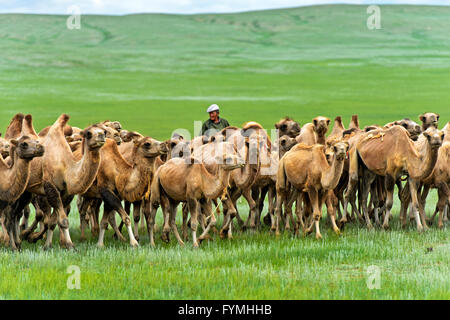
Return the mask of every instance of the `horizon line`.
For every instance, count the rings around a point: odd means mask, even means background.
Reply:
[[[236,14],[257,12],[274,11],[289,10],[301,8],[314,7],[337,6],[367,6],[374,5],[382,7],[383,6],[396,6],[419,7],[450,7],[450,4],[397,4],[393,3],[377,4],[363,4],[341,3],[331,3],[327,4],[322,4],[302,5],[290,7],[270,8],[264,9],[244,10],[240,11],[220,12],[209,12],[187,13],[154,12],[139,12],[119,14],[93,13],[81,13],[81,15],[98,16],[116,16],[147,15],[176,15],[180,16],[203,15],[219,15]],[[0,15],[37,15],[60,16],[65,16],[73,14],[71,13],[44,13],[6,12],[0,12]]]

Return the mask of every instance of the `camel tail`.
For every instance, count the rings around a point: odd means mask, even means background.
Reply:
[[[288,189],[288,183],[287,176],[285,170],[284,161],[280,161],[277,175],[276,188],[277,190],[284,191]]]

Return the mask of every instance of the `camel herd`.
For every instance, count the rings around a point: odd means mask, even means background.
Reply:
[[[14,250],[20,249],[23,240],[34,243],[45,238],[44,249],[51,248],[54,230],[58,226],[61,247],[74,248],[70,235],[68,217],[75,196],[80,219],[81,241],[87,239],[87,229],[98,239],[97,245],[103,248],[105,232],[110,225],[116,238],[126,241],[121,231],[125,225],[131,247],[139,246],[139,221],[146,224],[150,245],[155,246],[155,233],[161,229],[161,240],[169,242],[171,231],[180,245],[184,245],[191,229],[192,244],[195,248],[213,232],[218,232],[221,238],[232,238],[233,220],[243,229],[257,230],[265,223],[276,236],[283,230],[306,235],[314,231],[317,239],[321,239],[320,224],[324,203],[331,227],[338,235],[346,223],[365,224],[369,230],[377,226],[388,229],[396,185],[401,204],[400,223],[404,228],[409,220],[414,220],[419,232],[427,229],[439,212],[437,227],[442,228],[449,215],[450,186],[450,121],[442,130],[438,129],[439,115],[431,113],[420,114],[421,125],[407,118],[381,126],[375,125],[360,128],[357,115],[353,116],[346,130],[340,117],[335,117],[333,128],[329,136],[330,119],[320,116],[302,126],[291,118],[284,118],[275,124],[277,135],[271,137],[257,122],[246,122],[241,128],[229,127],[212,135],[196,137],[190,141],[176,133],[168,141],[159,141],[134,131],[123,130],[118,121],[104,121],[82,129],[68,125],[69,115],[63,114],[51,125],[36,134],[31,116],[20,113],[14,116],[0,141],[0,240]],[[438,199],[434,214],[428,218],[425,211],[426,200],[431,188],[437,189]],[[237,202],[242,195],[249,207],[248,218],[244,221],[238,211]],[[182,214],[181,236],[176,225],[176,217],[180,203]],[[155,222],[160,207],[165,223],[160,229]],[[220,231],[216,227],[218,213],[224,215]],[[36,215],[30,224],[30,206],[34,207]],[[119,214],[122,222],[117,226],[115,213]],[[268,206],[267,213],[262,217],[265,202]]]

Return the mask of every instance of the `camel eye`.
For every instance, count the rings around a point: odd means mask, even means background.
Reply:
[[[87,132],[86,137],[87,139],[91,139],[92,138],[92,134],[89,130],[89,132]]]
[[[148,142],[147,141],[144,145],[145,148],[150,148],[151,144]]]
[[[21,145],[22,148],[27,149],[28,148],[28,144],[25,142],[24,141]]]

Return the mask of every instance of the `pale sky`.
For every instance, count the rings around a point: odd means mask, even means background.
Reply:
[[[415,4],[438,5],[450,5],[450,0],[339,0],[341,1],[331,0],[0,0],[0,13],[35,13],[58,14],[67,14],[69,7],[74,5],[80,8],[82,14],[108,14],[117,15],[135,13],[177,13],[181,14],[202,13],[215,13],[236,12],[267,9],[293,7],[311,5],[341,3],[370,5],[368,4]]]

